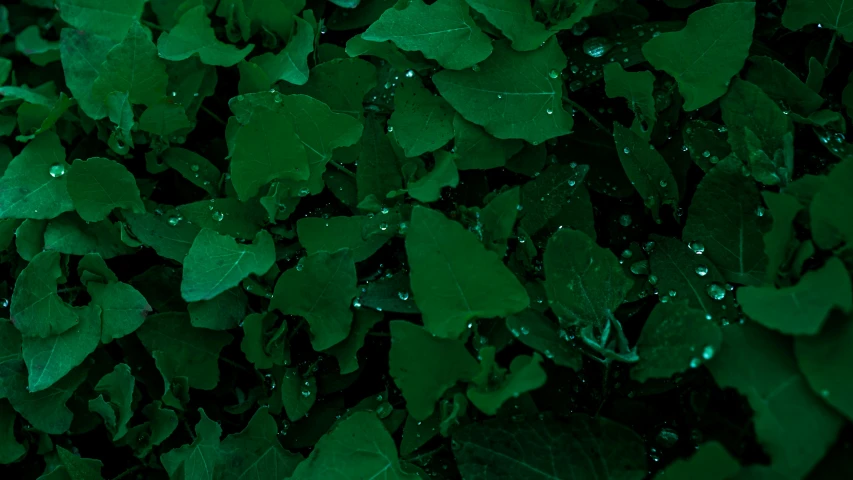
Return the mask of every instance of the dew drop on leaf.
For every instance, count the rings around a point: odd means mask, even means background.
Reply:
[[[65,168],[62,164],[57,163],[52,165],[49,169],[49,173],[52,177],[56,178],[61,177],[66,173],[66,169]]]
[[[726,288],[715,282],[708,285],[706,289],[707,295],[713,299],[719,301],[724,299],[726,294]]]

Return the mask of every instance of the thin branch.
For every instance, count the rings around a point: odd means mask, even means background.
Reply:
[[[827,69],[831,56],[834,47],[837,39],[837,31],[834,32],[822,65],[825,70]]]
[[[353,178],[356,178],[356,175],[342,165],[330,159],[329,164],[331,165],[340,171],[344,173]]]
[[[214,120],[223,125],[227,125],[227,123],[220,117],[216,114],[203,105],[202,104],[199,108],[213,118]]]
[[[612,134],[613,133],[600,122],[588,111],[583,107],[577,103],[570,99],[566,98],[563,100],[568,103],[575,109],[580,112],[589,119],[590,122],[598,128],[607,133]]]

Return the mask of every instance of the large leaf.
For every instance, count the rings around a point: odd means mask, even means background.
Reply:
[[[0,218],[18,218],[51,219],[74,208],[67,190],[65,174],[70,167],[65,159],[65,151],[55,133],[47,132],[40,135],[26,146],[8,165],[0,181]]]
[[[849,42],[853,42],[853,12],[846,0],[791,0],[787,2],[785,10],[782,16],[782,24],[787,28],[793,30],[800,30],[804,25],[817,24],[835,30]]]

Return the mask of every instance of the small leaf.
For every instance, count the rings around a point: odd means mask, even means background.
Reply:
[[[409,183],[407,187],[407,191],[412,198],[424,203],[428,203],[436,201],[441,198],[441,192],[442,188],[447,187],[456,188],[459,182],[459,175],[456,167],[454,154],[444,151],[438,151],[434,153],[435,163],[433,169],[417,180]]]
[[[570,342],[567,332],[561,329],[559,325],[535,310],[529,309],[506,318],[506,327],[518,341],[541,353],[557,365],[570,368],[576,371],[580,370],[582,366],[582,359],[581,350]]]
[[[813,335],[819,333],[825,320],[833,309],[837,308],[846,313],[853,311],[853,286],[848,272],[842,261],[836,258],[830,258],[822,268],[805,273],[796,285],[778,290],[772,286],[747,286],[737,290],[737,299],[745,314],[765,327],[788,334],[799,335]]]
[[[410,228],[406,237],[405,246],[411,270],[411,283],[416,302],[423,314],[424,325],[429,332],[439,337],[458,338],[466,329],[469,322],[476,319],[503,316],[524,310],[529,305],[529,298],[520,283],[493,252],[489,251],[469,232],[437,211],[417,206],[413,210]]]
[[[631,369],[631,378],[641,382],[656,378],[666,378],[699,366],[712,358],[719,350],[722,339],[722,333],[716,323],[707,319],[702,311],[691,308],[684,303],[670,302],[657,304],[644,325],[636,346],[640,359]]]
[[[297,27],[296,33],[290,40],[282,51],[277,54],[267,53],[252,58],[251,62],[260,66],[266,73],[271,82],[284,81],[297,85],[304,85],[309,79],[308,57],[314,48],[314,32],[312,26],[306,21],[298,17],[294,17]]]
[[[116,41],[121,41],[127,33],[129,28],[142,16],[145,0],[131,0],[114,3],[110,2],[106,3],[95,0],[57,0],[56,7],[61,17],[64,21],[80,30],[91,32],[95,34],[107,36]]]
[[[377,42],[392,41],[400,48],[407,51],[420,51],[428,58],[433,59],[446,68],[459,70],[470,67],[482,61],[492,53],[491,41],[480,29],[468,13],[468,6],[461,0],[440,0],[428,6],[421,0],[412,0],[403,9],[390,8],[361,35],[364,40]]]
[[[390,142],[381,125],[375,117],[369,115],[365,121],[365,128],[360,142],[361,150],[358,167],[356,171],[356,179],[358,194],[358,200],[362,201],[370,195],[383,200],[388,193],[402,188],[402,178],[396,158]]]
[[[519,214],[521,216],[520,225],[527,235],[534,235],[547,225],[549,220],[559,214],[570,201],[576,190],[580,188],[589,170],[588,165],[577,165],[573,167],[569,165],[552,165],[534,179],[525,184],[521,190],[521,201],[519,205],[523,208]]]
[[[306,416],[311,408],[317,400],[317,388],[316,381],[313,375],[308,375],[304,376],[300,375],[297,368],[287,368],[281,382],[281,390],[282,402],[288,418],[294,422],[299,420]]]
[[[141,326],[152,309],[144,297],[135,288],[125,283],[118,282],[109,284],[91,283],[87,288],[88,292],[92,298],[92,304],[101,309],[102,322],[100,338],[102,343],[106,344],[117,338],[121,338],[134,332]]]
[[[23,336],[47,338],[67,331],[78,324],[78,316],[72,307],[63,301],[57,293],[57,284],[62,275],[60,264],[60,255],[55,252],[41,252],[25,267],[16,280],[10,306],[10,313],[13,323]]]
[[[78,307],[74,313],[77,315],[77,325],[61,333],[46,338],[30,337],[23,337],[23,358],[29,374],[28,381],[28,392],[38,392],[44,390],[53,385],[86,359],[99,345],[101,325],[100,310],[96,307]]]
[[[130,103],[135,104],[153,105],[165,96],[168,79],[164,65],[158,57],[156,48],[151,39],[150,31],[137,22],[132,22],[128,32],[120,43],[111,48],[99,70],[99,74],[92,87],[92,93],[95,98],[105,99],[113,91],[127,93]]]
[[[201,417],[195,428],[196,436],[192,443],[169,451],[160,456],[160,460],[171,478],[180,478],[200,480],[213,480],[215,474],[221,466],[224,460],[221,455],[220,446],[220,440],[222,429],[219,424],[209,419],[204,410],[200,408],[199,412]]]
[[[503,404],[512,398],[516,398],[522,394],[539,388],[545,384],[547,377],[545,372],[541,365],[542,358],[538,353],[534,353],[532,357],[523,355],[516,356],[511,363],[509,371],[501,380],[499,384],[493,385],[490,378],[487,385],[469,385],[467,392],[467,397],[479,410],[488,415],[496,415]],[[487,369],[494,365],[494,348],[489,347],[480,351],[480,355],[484,358],[482,364]],[[487,371],[482,373],[491,373]]]
[[[296,224],[297,233],[300,243],[309,255],[319,252],[333,253],[342,249],[348,249],[352,251],[353,261],[357,263],[366,260],[384,245],[394,234],[386,222],[386,230],[376,229],[369,229],[378,217],[371,218],[366,216],[341,216],[328,218],[310,217],[299,219]]]
[[[297,266],[286,271],[277,280],[270,309],[277,309],[287,315],[298,315],[304,317],[311,329],[313,348],[318,351],[326,349],[343,341],[348,336],[353,317],[350,307],[353,299],[357,294],[355,264],[350,250],[340,250],[334,253],[319,252],[305,257]]]
[[[239,433],[228,435],[219,447],[220,452],[226,457],[222,469],[224,473],[224,478],[287,478],[292,475],[298,463],[302,461],[301,455],[289,452],[282,447],[277,437],[278,433],[277,423],[274,417],[270,415],[268,408],[262,407],[257,410],[243,430]]]
[[[848,315],[837,315],[830,319],[820,333],[814,336],[796,336],[794,343],[797,363],[812,390],[826,402],[849,419],[853,417],[853,391],[848,380],[851,351],[848,344],[853,336],[853,326]]]
[[[185,301],[192,302],[211,299],[223,292],[236,286],[251,274],[261,275],[267,272],[275,261],[275,251],[271,235],[264,231],[259,233],[251,245],[238,244],[233,238],[220,235],[209,229],[203,229],[195,239],[184,262],[184,271],[181,286],[181,294]]]
[[[623,167],[627,176],[643,200],[645,205],[650,209],[653,217],[659,222],[659,210],[661,205],[667,204],[674,207],[679,203],[678,186],[670,168],[662,156],[656,149],[635,132],[624,127],[619,122],[614,122],[614,134],[616,149]]]
[[[662,70],[675,77],[684,100],[684,110],[693,111],[710,103],[724,94],[732,77],[742,69],[750,48],[755,20],[755,4],[750,2],[725,2],[701,9],[691,14],[684,29],[676,32],[667,32],[653,38],[643,45],[642,51],[647,60],[657,69]]]
[[[605,93],[610,98],[624,97],[628,102],[629,108],[635,113],[635,118],[631,128],[632,132],[641,137],[648,140],[654,128],[657,114],[655,106],[654,89],[655,76],[650,72],[626,72],[619,63],[613,62],[605,65],[603,69],[605,84]]]
[[[184,60],[198,53],[202,63],[209,65],[229,67],[237,64],[251,52],[254,46],[250,44],[242,49],[221,42],[216,38],[214,30],[210,25],[210,21],[203,5],[199,5],[186,11],[180,18],[179,22],[171,31],[163,33],[158,39],[157,43],[159,54],[162,58],[173,61]]]
[[[131,210],[136,213],[143,213],[145,209],[135,180],[123,165],[114,161],[98,157],[94,157],[86,161],[75,160],[68,175],[67,184],[68,192],[79,215],[87,222],[97,222],[106,218],[116,208]]]
[[[611,315],[621,304],[633,284],[632,280],[626,277],[615,255],[608,250],[598,246],[584,233],[572,230],[564,229],[556,232],[548,241],[544,255],[545,285],[550,306],[562,325],[570,325],[603,327]]]
[[[549,139],[570,133],[573,125],[572,116],[562,108],[562,79],[550,77],[550,71],[562,71],[566,66],[566,58],[553,38],[541,48],[531,52],[514,52],[505,41],[495,42],[495,52],[479,66],[478,71],[458,71],[444,70],[434,75],[433,80],[440,94],[468,121],[483,126],[488,133],[500,139],[522,139],[532,143],[539,143]]]
[[[446,391],[460,381],[469,381],[479,372],[479,366],[476,361],[466,349],[464,341],[435,337],[422,327],[406,321],[392,321],[390,325],[392,342],[389,357],[391,375],[406,401],[406,408],[413,417],[419,420],[425,420],[433,414],[436,403]],[[433,359],[424,363],[425,358]]]
[[[114,441],[123,437],[128,431],[128,424],[133,414],[131,407],[135,385],[135,380],[128,365],[118,363],[112,371],[102,377],[94,388],[95,393],[99,393],[98,397],[89,401],[89,409],[102,417],[108,430],[113,436]],[[103,398],[106,393],[108,401]]]
[[[364,346],[364,342],[370,330],[383,319],[383,314],[372,310],[358,309],[355,313],[352,327],[348,336],[345,340],[325,350],[324,352],[337,358],[340,374],[344,375],[358,371],[359,365],[357,355],[358,351]]]
[[[686,459],[679,459],[668,466],[655,477],[657,479],[684,480],[700,478],[709,479],[723,479],[740,478],[735,476],[741,469],[740,463],[717,441],[713,441],[697,446],[698,450]]]
[[[0,218],[19,218],[50,219],[73,209],[72,200],[68,193],[65,174],[71,168],[65,160],[65,151],[55,133],[47,132],[40,135],[26,146],[9,164],[0,180]]]

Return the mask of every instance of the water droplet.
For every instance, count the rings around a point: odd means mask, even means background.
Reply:
[[[362,305],[359,298],[355,298],[353,301],[353,307],[358,308],[360,308]]]
[[[711,156],[711,152],[707,150],[705,150],[702,154],[703,157],[705,158],[709,158]]]
[[[301,272],[304,268],[304,264],[300,263],[298,263],[295,267],[295,269],[299,272]]]
[[[307,196],[310,192],[310,191],[307,187],[303,187],[298,191],[298,195],[299,197],[303,197]]]
[[[549,73],[549,77],[553,79],[557,79],[560,75],[560,73],[559,72],[555,70],[551,70]]]
[[[660,187],[664,188],[667,187],[668,183],[666,180],[661,180],[659,183]]]
[[[172,216],[168,218],[167,222],[172,226],[176,226],[181,222],[182,218],[183,217],[177,216]]]
[[[648,276],[648,283],[653,286],[657,284],[659,280],[657,276],[653,274]]]
[[[698,358],[695,357],[690,360],[690,365],[689,363],[690,368],[696,368],[701,365],[701,362],[699,358]]]
[[[755,212],[758,217],[763,217],[765,214],[765,208],[762,206],[758,206]]]
[[[243,101],[245,97],[243,95],[239,95],[236,97],[238,101]]]
[[[388,226],[388,224],[383,222],[379,224],[379,229],[383,231],[387,230]]]
[[[623,153],[626,154],[630,154],[631,152],[631,151],[628,147],[624,147],[626,148],[623,148]]]
[[[574,65],[573,64],[570,68],[570,70],[572,74],[576,74],[579,73],[580,70],[578,66]]]
[[[599,58],[603,56],[607,51],[609,49],[605,39],[598,37],[593,37],[588,39],[583,43],[583,47],[584,53],[594,58]]]
[[[715,352],[714,347],[710,345],[704,347],[702,354],[703,359],[708,360],[709,360],[714,357]]]
[[[381,208],[380,213],[384,215],[385,214],[387,214],[391,211],[387,208],[389,207],[382,207],[382,210]]]
[[[695,273],[700,276],[703,277],[708,274],[709,270],[707,266],[705,265],[697,265],[695,269]]]
[[[719,301],[724,299],[726,294],[726,288],[715,282],[708,285],[706,289],[707,295],[713,299]]]
[[[519,203],[516,207],[517,212],[518,211],[522,211],[523,210],[523,206],[520,204]]]
[[[636,262],[630,266],[630,270],[633,274],[638,275],[647,275],[649,272],[649,264],[647,260],[643,260]]]
[[[546,109],[546,114],[550,115],[553,114],[553,109],[549,108]]]
[[[568,182],[568,184],[571,188],[572,187],[576,185],[576,181],[572,179],[571,178]]]
[[[324,25],[322,25],[319,30],[321,35],[327,33],[327,27]]]
[[[416,75],[415,74],[414,70],[409,70],[405,73],[405,77],[408,78],[412,78]]]
[[[522,335],[527,335],[530,333],[529,328],[523,326],[519,328]]]
[[[826,389],[822,389],[824,390],[821,390],[820,395],[825,398],[828,398],[830,395],[830,391]]]
[[[674,446],[678,441],[679,437],[676,431],[670,428],[666,427],[661,429],[656,438],[656,442],[663,448],[670,448]]]
[[[66,172],[65,166],[59,163],[54,163],[49,169],[49,174],[55,178],[62,177]]]
[[[500,94],[498,94],[497,97],[498,99],[502,99],[502,95]]]
[[[409,299],[410,295],[408,292],[404,291],[400,291],[399,293],[398,291],[398,298],[403,301],[407,301]]]
[[[200,169],[199,165],[195,164],[191,165],[191,171],[196,172],[198,172]]]
[[[621,257],[625,259],[628,259],[632,257],[633,256],[633,252],[629,249],[626,249],[621,253]]]
[[[582,35],[588,30],[589,26],[585,21],[580,21],[573,26],[571,30],[574,35],[576,36],[580,36]]]
[[[0,308],[4,308],[4,309],[9,307],[10,303],[9,299],[3,298],[4,299],[0,299]]]
[[[700,255],[704,253],[705,249],[704,245],[700,242],[696,241],[698,242],[690,242],[689,245],[690,248],[695,254]]]
[[[582,81],[578,80],[574,80],[569,84],[569,88],[572,92],[580,90],[584,85]]]
[[[304,390],[301,392],[302,396],[307,398],[311,396],[311,392],[307,390]]]
[[[219,222],[223,221],[225,215],[221,212],[218,211],[214,212],[213,211],[212,217],[215,221]]]
[[[481,69],[479,65],[476,64],[472,66],[472,70],[475,72],[479,72]]]
[[[629,227],[632,223],[632,218],[629,214],[624,214],[619,217],[619,224],[624,227]]]

